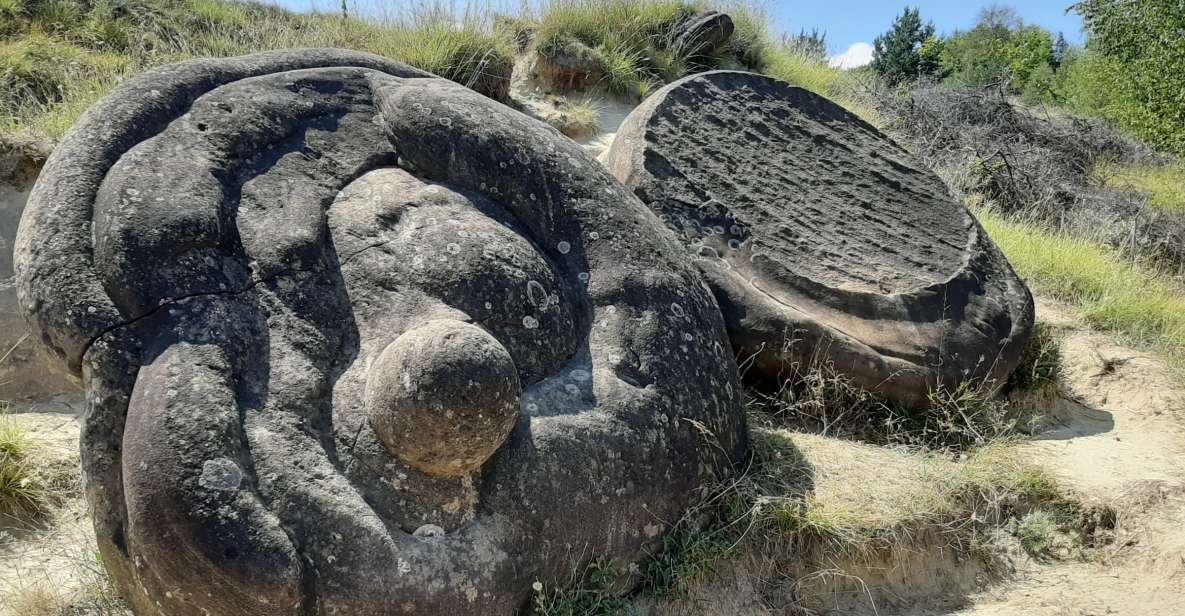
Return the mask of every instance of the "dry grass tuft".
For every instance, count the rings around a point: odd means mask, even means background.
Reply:
[[[35,444],[32,438],[10,417],[0,414],[0,520],[13,521],[25,521],[34,519],[46,513],[56,499],[56,495],[52,492],[50,482],[39,470],[33,454]]]
[[[584,137],[594,136],[600,132],[598,116],[602,106],[596,99],[586,98],[578,102],[574,102],[567,98],[549,95],[544,101],[550,106],[540,112],[542,119],[568,137],[576,139]]]
[[[9,599],[10,603],[9,608],[13,616],[61,616],[66,613],[66,606],[62,604],[58,597],[41,585],[37,585],[12,594]]]
[[[754,391],[753,420],[760,425],[785,428],[885,445],[902,445],[933,450],[962,450],[982,446],[1022,431],[1029,426],[1035,410],[1032,403],[1013,403],[999,396],[995,384],[978,381],[965,381],[953,387],[938,387],[930,393],[928,408],[918,409],[902,407],[856,385],[817,351],[810,360],[801,365],[789,365],[781,388],[771,393]],[[1057,342],[1047,330],[1039,328],[1024,351],[1021,363],[1004,387],[1016,401],[1042,399],[1059,391],[1062,368]]]

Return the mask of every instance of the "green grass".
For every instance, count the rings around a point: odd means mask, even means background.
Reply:
[[[831,66],[815,58],[808,57],[782,46],[772,46],[765,52],[764,73],[829,98],[857,115],[874,126],[884,126],[884,121],[875,110],[875,106],[862,91],[864,73],[857,71],[845,71]]]
[[[614,582],[622,573],[614,563],[604,560],[595,560],[581,571],[576,571],[567,585],[556,588],[548,588],[537,581],[534,585],[534,592],[529,612],[530,616],[615,616],[633,613],[631,601],[620,593],[612,589]]]
[[[0,132],[26,133],[53,143],[61,137],[82,111],[124,79],[153,66],[196,57],[223,57],[291,47],[337,47],[355,49],[388,56],[461,83],[491,97],[504,99],[513,62],[513,41],[494,32],[493,15],[479,8],[454,9],[442,4],[426,4],[381,21],[367,21],[335,15],[299,14],[262,4],[219,0],[97,0],[92,3],[58,0],[0,0],[6,19],[0,19]]]
[[[1086,239],[1048,232],[1032,225],[1005,218],[989,210],[979,209],[975,213],[988,233],[1002,250],[1018,273],[1043,293],[1077,306],[1088,324],[1098,330],[1113,333],[1132,343],[1158,351],[1177,369],[1185,368],[1185,287],[1157,272],[1126,261],[1115,251]]]
[[[51,494],[45,483],[44,479],[38,472],[32,453],[34,442],[18,424],[9,417],[0,415],[0,519],[8,518],[21,521],[44,513],[51,499]]]
[[[1126,167],[1111,165],[1104,165],[1095,170],[1095,175],[1103,180],[1109,186],[1120,188],[1128,188],[1148,194],[1150,206],[1167,211],[1185,212],[1185,166],[1176,165],[1154,166],[1136,166]]]
[[[757,69],[830,97],[876,123],[874,116],[851,95],[848,75],[816,61],[800,58],[771,42],[766,14],[749,3],[670,0],[546,0],[513,16],[497,16],[477,2],[455,6],[429,2],[381,19],[368,21],[331,14],[299,14],[261,3],[220,0],[96,0],[90,3],[61,0],[0,0],[0,127],[0,133],[20,134],[50,143],[57,142],[83,111],[123,80],[153,66],[196,57],[226,57],[271,49],[324,46],[357,49],[390,57],[453,80],[492,97],[505,100],[515,52],[529,40],[540,53],[574,48],[591,55],[604,72],[600,85],[613,93],[640,100],[658,87],[694,71],[721,68]],[[686,13],[709,8],[723,10],[732,17],[736,30],[726,46],[710,55],[691,55],[672,48],[675,25]]]
[[[715,5],[705,2],[688,2],[677,0],[547,0],[540,5],[532,21],[538,25],[534,35],[534,49],[543,59],[565,55],[582,57],[599,67],[603,75],[599,84],[611,93],[641,99],[658,87],[694,71],[716,68],[743,68],[758,69],[764,64],[767,39],[765,15],[744,4]],[[711,7],[724,9],[734,21],[734,35],[723,48],[707,55],[678,49],[673,45],[678,31],[677,26],[686,15]]]

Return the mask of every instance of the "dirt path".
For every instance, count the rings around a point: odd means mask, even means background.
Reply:
[[[1185,390],[1162,362],[1150,355],[1127,348],[1078,324],[1070,312],[1046,301],[1038,304],[1038,318],[1061,329],[1063,354],[1067,368],[1068,397],[1056,409],[1054,426],[1025,446],[1033,460],[1055,473],[1088,500],[1112,504],[1120,514],[1117,540],[1100,562],[1021,563],[1014,581],[996,587],[973,599],[972,607],[954,613],[963,616],[1178,616],[1185,613],[1185,480],[1185,432],[1180,421],[1185,409]]]

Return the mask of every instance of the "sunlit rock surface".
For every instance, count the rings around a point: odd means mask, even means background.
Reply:
[[[604,159],[612,172],[682,238],[687,256],[704,271],[722,307],[731,339],[740,357],[770,377],[787,378],[813,362],[829,362],[860,386],[907,405],[924,405],[931,390],[972,381],[994,387],[1014,368],[1033,327],[1033,303],[1029,291],[965,207],[951,196],[942,181],[881,132],[827,99],[767,76],[720,70],[688,77],[660,89],[627,117]]]
[[[744,456],[745,434],[738,375],[716,301],[672,232],[578,146],[544,125],[452,83],[375,56],[335,50],[298,50],[170,65],[129,81],[89,111],[51,157],[29,201],[15,247],[18,297],[39,341],[86,384],[88,406],[81,444],[86,486],[105,566],[138,614],[510,614],[523,605],[536,581],[552,586],[595,557],[637,562],[696,496],[694,491]]]

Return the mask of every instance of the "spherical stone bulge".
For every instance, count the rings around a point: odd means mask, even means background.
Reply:
[[[386,347],[369,367],[366,389],[366,410],[371,426],[390,452],[409,466],[434,476],[455,477],[470,473],[480,468],[507,439],[519,415],[522,389],[517,369],[508,350],[490,334],[476,325],[455,320],[434,320],[404,333]]]

